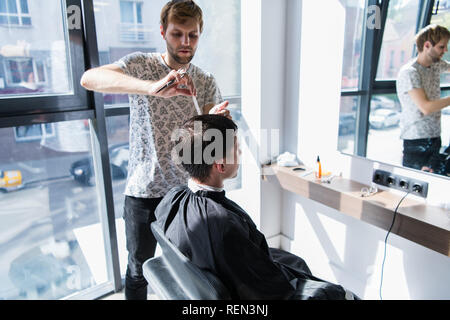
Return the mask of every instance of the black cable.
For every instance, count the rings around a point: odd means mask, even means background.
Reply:
[[[399,202],[396,207],[391,225],[385,238],[384,245],[384,254],[381,271],[381,276],[379,293],[380,297],[380,300],[382,300],[382,286],[383,282],[384,266],[386,257],[387,241],[389,235],[393,227],[397,215],[397,211],[399,207],[402,202],[410,192],[411,191],[408,191]]]

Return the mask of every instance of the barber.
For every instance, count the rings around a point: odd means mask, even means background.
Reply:
[[[440,77],[441,73],[450,71],[450,63],[442,59],[443,55],[448,51],[447,47],[450,36],[450,32],[444,27],[437,25],[430,25],[420,30],[416,37],[418,55],[401,68],[398,75],[397,83],[397,93],[402,109],[400,121],[401,132],[400,136],[403,141],[403,166],[433,172],[432,160],[438,157],[441,146],[441,110],[450,105],[450,97],[440,98]]]
[[[154,210],[166,193],[174,186],[186,184],[189,176],[182,168],[171,161],[171,134],[187,120],[198,113],[194,105],[192,96],[196,96],[198,103],[204,114],[210,113],[219,114],[229,117],[228,102],[223,100],[215,79],[210,73],[204,71],[191,63],[196,51],[203,28],[203,17],[201,8],[193,1],[183,0],[170,1],[162,8],[160,32],[166,44],[166,51],[162,53],[147,53],[137,52],[127,55],[116,62],[86,71],[81,79],[81,85],[87,89],[104,93],[129,94],[130,108],[130,154],[125,195],[124,214],[127,249],[129,253],[125,284],[125,299],[147,299],[147,282],[143,276],[142,265],[147,259],[154,256],[156,241],[150,230],[150,223],[155,220]],[[164,88],[171,80],[173,84]]]

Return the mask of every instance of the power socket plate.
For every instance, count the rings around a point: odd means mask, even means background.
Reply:
[[[399,175],[397,175],[387,171],[376,169],[373,173],[372,181],[376,184],[391,188],[408,192],[408,191],[415,195],[425,198],[427,197],[428,187],[428,182],[426,182],[419,180]],[[414,190],[418,185],[420,190]]]

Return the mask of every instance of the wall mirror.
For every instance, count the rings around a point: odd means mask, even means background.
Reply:
[[[429,24],[439,24],[450,30],[450,1],[424,0],[406,0],[398,1],[380,0],[340,0],[346,11],[346,19],[339,124],[338,150],[344,153],[362,157],[396,166],[403,166],[403,142],[400,138],[400,129],[399,125],[401,108],[396,91],[396,76],[401,67],[416,56],[415,35],[420,29]],[[450,106],[441,111],[441,132],[442,146],[440,150],[440,168],[432,173],[450,177],[450,158],[446,156],[450,151]],[[450,72],[441,74],[441,97],[450,96]],[[450,61],[450,52],[447,52],[442,59]]]

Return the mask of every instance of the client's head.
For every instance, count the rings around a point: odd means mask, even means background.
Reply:
[[[233,121],[221,115],[206,114],[193,117],[184,123],[181,129],[177,133],[175,139],[178,143],[172,151],[172,159],[176,158],[176,162],[181,163],[184,169],[189,173],[190,177],[199,182],[212,185],[220,185],[224,179],[236,177],[239,166],[239,159],[240,151],[237,136],[237,126]]]

